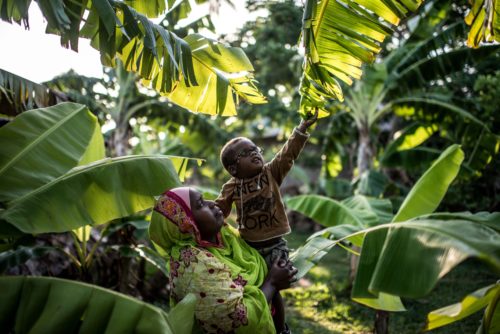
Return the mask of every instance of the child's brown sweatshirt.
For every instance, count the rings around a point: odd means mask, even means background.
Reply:
[[[284,178],[290,170],[310,136],[295,129],[292,134],[282,148],[270,162],[265,164],[261,173],[252,178],[246,179],[240,179],[233,177],[223,185],[220,195],[215,201],[226,217],[230,214],[232,203],[236,202],[238,228],[242,238],[251,242],[264,241],[290,233],[290,228],[280,193],[280,186]]]

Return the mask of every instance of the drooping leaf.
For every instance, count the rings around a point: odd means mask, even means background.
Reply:
[[[464,220],[445,220],[420,219],[401,223],[377,226],[365,236],[358,272],[353,290],[353,296],[381,292],[412,298],[419,298],[429,293],[437,282],[441,278],[453,268],[467,258],[474,257],[479,259],[489,265],[493,272],[500,273],[500,234],[486,225]]]
[[[309,217],[318,223],[326,227],[344,224],[350,224],[356,226],[365,226],[363,221],[359,215],[358,215],[346,205],[342,203],[327,197],[316,195],[300,195],[285,200],[287,207],[292,210],[297,211]]]
[[[248,59],[241,49],[226,46],[222,44],[208,40],[200,35],[195,34],[186,36],[185,40],[189,45],[192,51],[193,62],[197,79],[201,84],[196,87],[190,87],[180,82],[173,92],[166,94],[168,98],[183,107],[193,111],[207,113],[212,115],[219,114],[223,116],[230,116],[236,114],[234,94],[253,104],[266,103],[265,99],[255,87],[252,72],[253,68]]]
[[[317,237],[312,239],[291,254],[290,258],[294,265],[298,270],[296,277],[299,279],[305,275],[311,268],[318,264],[318,263],[323,256],[327,254],[330,249],[338,243],[336,241],[320,237]]]
[[[370,237],[365,236],[363,240],[361,255],[356,273],[356,275],[351,293],[351,298],[357,302],[372,308],[388,311],[404,311],[405,309],[399,297],[382,292],[369,290],[371,274],[375,269],[380,257],[387,231],[383,229],[377,229],[369,234]]]
[[[188,42],[149,20],[147,16],[154,16],[165,10],[165,2],[140,0],[127,2],[108,0],[94,1],[87,7],[88,0],[75,0],[68,6],[61,0],[55,1],[40,1],[42,11],[47,22],[48,32],[60,35],[62,45],[69,46],[76,50],[79,37],[91,39],[91,45],[100,51],[102,65],[115,67],[117,58],[124,63],[127,70],[138,73],[142,79],[160,93],[168,96],[175,103],[195,111],[209,114],[232,115],[236,113],[235,105],[239,97],[251,103],[265,103],[265,99],[255,86],[255,81],[250,69],[243,73],[240,65],[249,61],[241,49],[228,47],[197,35],[187,36]],[[0,8],[4,9],[0,15],[5,20],[28,21],[26,9],[31,1],[24,2],[7,0],[0,0]],[[187,1],[168,1],[170,9],[181,8],[188,11],[190,7]],[[199,44],[201,40],[204,47],[190,46],[190,43]],[[145,10],[145,15],[138,10]]]
[[[165,190],[179,185],[178,176],[168,156],[128,156],[117,158],[100,160],[93,163],[75,168],[58,178],[31,192],[8,203],[8,208],[1,213],[0,217],[26,233],[65,232],[88,224],[97,225],[150,208],[154,205],[154,197],[160,194]]]
[[[427,321],[425,330],[430,330],[450,324],[473,314],[486,307],[491,302],[493,298],[500,291],[500,284],[496,284],[481,288],[464,297],[461,302],[456,303],[430,312],[427,316]]]
[[[179,304],[179,308],[171,310],[175,314],[184,316],[180,318],[172,318],[159,308],[113,291],[89,284],[56,278],[40,277],[14,277],[0,277],[0,291],[2,295],[2,302],[0,306],[0,325],[4,331],[20,333],[65,333],[69,332],[92,333],[102,332],[117,333],[133,332],[138,333],[179,333],[186,334],[191,333],[194,317],[194,307],[196,299],[191,295],[183,302]]]
[[[440,156],[416,183],[405,199],[392,222],[400,222],[422,215],[431,213],[437,208],[448,189],[449,186],[458,173],[461,164],[464,158],[464,154],[458,145],[453,145],[446,149]]]
[[[479,212],[475,213],[467,212],[438,212],[427,215],[421,216],[414,219],[418,220],[423,219],[446,220],[465,220],[485,225],[495,230],[500,233],[500,212]]]
[[[357,195],[346,199],[340,202],[327,197],[316,195],[301,195],[286,199],[285,202],[288,208],[292,210],[297,211],[309,217],[324,226],[332,226],[348,224],[356,226],[366,227],[388,222],[392,215],[392,206],[389,200],[369,198],[361,195]]]
[[[62,103],[55,106],[26,112],[20,115],[11,122],[0,128],[0,139],[3,144],[0,148],[0,177],[2,181],[0,185],[0,201],[10,201],[27,194],[59,177],[72,168],[82,163],[104,158],[104,144],[97,119],[85,106],[73,103]]]
[[[417,10],[422,1],[405,1],[403,6],[397,1],[390,0],[381,2],[360,0],[350,1],[308,0],[305,5],[303,21],[303,38],[306,54],[303,67],[304,73],[301,84],[301,110],[306,113],[315,107],[321,107],[320,117],[329,114],[324,106],[329,99],[343,100],[342,91],[337,79],[351,85],[354,79],[360,79],[362,63],[372,63],[377,53],[381,51],[381,44],[387,36],[391,35],[395,26],[399,23],[400,19]]]

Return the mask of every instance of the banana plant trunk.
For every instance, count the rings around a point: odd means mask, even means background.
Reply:
[[[358,128],[358,142],[359,140],[358,148],[357,163],[358,175],[361,176],[370,169],[373,156],[373,151],[371,145],[370,135],[369,130],[369,126],[363,122]],[[352,254],[350,260],[350,284],[352,284],[356,275],[358,265],[359,261],[359,256]],[[355,251],[359,252],[361,250],[357,247],[353,247]]]
[[[125,128],[119,127],[117,126],[114,130],[111,138],[111,142],[110,144],[111,154],[116,157],[124,156],[127,155],[128,142],[127,133],[127,129]]]
[[[358,174],[361,177],[366,172],[370,170],[374,156],[374,150],[372,146],[370,135],[370,128],[368,124],[363,122],[358,129],[359,133],[358,139],[359,141],[357,162]],[[380,310],[376,311],[374,326],[374,334],[387,334],[389,327],[389,312]],[[359,257],[351,254],[350,263],[350,283],[352,284],[356,275],[359,262]],[[356,247],[356,251],[360,252],[360,249]]]

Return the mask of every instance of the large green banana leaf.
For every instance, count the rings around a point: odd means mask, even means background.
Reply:
[[[62,0],[58,1],[38,1],[40,9],[47,22],[47,32],[61,35],[61,45],[77,50],[79,37],[91,38],[91,45],[100,51],[103,65],[114,66],[118,58],[126,65],[127,70],[137,72],[144,80],[152,82],[152,86],[160,93],[169,95],[173,102],[188,108],[193,105],[186,104],[186,100],[199,102],[196,111],[214,115],[219,114],[235,115],[235,94],[253,103],[263,103],[264,99],[260,92],[255,88],[252,74],[239,72],[239,64],[248,62],[246,55],[239,49],[228,48],[224,46],[217,46],[233,57],[229,61],[224,57],[215,57],[211,60],[209,71],[211,75],[207,75],[206,63],[194,58],[190,44],[173,33],[152,22],[144,15],[136,10],[145,10],[147,16],[156,16],[166,9],[165,2],[142,0],[126,2],[110,0],[89,1],[85,0]],[[28,22],[28,8],[32,1],[0,0],[0,18],[7,21]],[[179,1],[168,0],[169,10],[173,9],[179,5]],[[209,48],[216,43],[203,38],[205,46]],[[211,103],[200,103],[208,97],[216,102],[216,107]],[[179,87],[179,92],[174,94]]]
[[[392,222],[399,222],[414,218],[418,216],[432,213],[438,206],[448,189],[448,188],[457,175],[464,157],[463,152],[458,145],[453,145],[446,149],[440,156],[416,183],[405,199],[394,218]]]
[[[320,117],[327,115],[328,111],[325,106],[329,99],[337,99],[343,102],[343,96],[339,80],[351,85],[354,79],[361,78],[361,66],[365,63],[370,63],[374,61],[375,57],[381,50],[381,44],[387,36],[391,35],[401,20],[417,10],[423,1],[419,0],[385,0],[381,1],[361,0],[307,0],[305,6],[302,31],[303,41],[306,51],[303,68],[304,72],[301,83],[301,111],[306,113],[315,107],[321,108]],[[500,7],[499,1],[495,0],[488,1],[474,0],[472,4],[472,9],[464,21],[471,26],[468,41],[469,46],[478,47],[481,41],[490,42],[494,40],[499,41],[500,21],[499,17]],[[457,60],[462,60],[457,54],[449,54]]]
[[[416,220],[421,219],[447,220],[467,220],[473,222],[479,223],[487,226],[495,230],[500,233],[500,212],[492,212],[494,213],[486,212],[480,212],[472,214],[469,212],[452,212],[454,213],[446,212],[440,212],[422,216],[415,218]]]
[[[7,210],[2,212],[0,217],[26,233],[64,232],[89,224],[95,225],[104,223],[108,221],[150,208],[154,205],[154,197],[169,188],[180,185],[177,174],[168,156],[127,156],[113,159],[108,158],[86,165],[75,168],[58,178],[31,192],[8,203]]]
[[[427,316],[427,321],[425,330],[430,330],[444,326],[469,316],[484,308],[493,301],[494,297],[498,294],[500,294],[500,283],[485,287],[475,291],[472,293],[464,297],[461,302],[450,305],[430,312]],[[496,307],[500,307],[497,304]]]
[[[367,227],[388,222],[392,219],[392,205],[390,201],[385,199],[378,199],[357,195],[346,199],[340,202],[330,198],[318,195],[301,195],[286,199],[285,202],[289,209],[302,213],[325,227],[348,224],[356,226]]]
[[[445,194],[449,186],[457,174],[463,159],[463,153],[458,145],[453,145],[443,152],[440,156],[417,182],[410,192],[394,217],[392,222],[399,222],[413,218],[420,215],[432,213],[438,206]],[[382,295],[376,291],[375,293],[371,290],[372,276],[376,269],[382,255],[384,255],[383,249],[387,234],[387,230],[379,230],[369,233],[370,237],[365,237],[362,248],[357,272],[352,292],[352,298],[357,301],[370,307],[382,309],[389,311],[393,311],[393,304],[399,305],[400,301],[398,297]],[[390,293],[392,292],[383,290],[379,292]],[[401,247],[404,247],[404,240],[401,239],[403,243]],[[383,303],[384,300],[389,301],[389,303]],[[410,266],[414,264],[410,260]],[[405,256],[410,256],[407,254],[401,254]]]
[[[20,333],[102,333],[157,333],[190,334],[194,323],[194,311],[196,298],[190,294],[167,315],[163,310],[125,295],[96,286],[84,283],[55,278],[41,277],[0,277],[0,292],[2,299],[0,306],[0,324],[2,331]]]
[[[375,227],[367,233],[364,240],[363,249],[368,255],[360,259],[359,269],[353,289],[353,297],[359,296],[364,297],[368,293],[383,292],[395,295],[413,298],[419,298],[429,293],[437,282],[441,278],[453,268],[467,258],[472,257],[478,258],[489,265],[493,272],[500,274],[500,234],[494,230],[485,225],[465,220],[449,220],[445,221],[428,219],[420,219],[397,224],[388,224]],[[369,281],[368,289],[363,289]],[[495,223],[500,224],[500,220]]]
[[[0,148],[0,202],[10,201],[27,194],[61,176],[75,166],[104,158],[104,144],[97,119],[86,106],[73,103],[62,103],[55,106],[42,109],[32,110],[21,114],[9,123],[0,128],[0,141],[3,143]]]
[[[329,0],[307,0],[303,20],[303,40],[306,51],[303,76],[300,91],[302,95],[301,110],[307,112],[314,107],[320,107],[323,111],[319,116],[323,116],[328,113],[323,107],[329,98],[343,100],[343,94],[338,79],[350,85],[353,80],[361,78],[361,67],[363,63],[370,63],[374,61],[376,54],[380,52],[382,43],[386,37],[393,33],[393,27],[400,23],[400,19],[417,10],[422,1],[418,0],[399,1],[395,0],[376,1],[364,0],[345,1]]]
[[[254,69],[252,65],[241,49],[232,47],[228,47],[216,42],[210,41],[198,34],[192,34],[183,39],[191,46],[193,60],[196,70],[196,77],[200,84],[195,87],[190,87],[181,81],[172,93],[166,93],[167,97],[183,107],[196,112],[208,110],[210,114],[219,114],[223,116],[231,116],[236,114],[236,110],[233,92],[250,103],[257,104],[266,103],[265,98],[260,94],[255,86],[251,73]],[[212,92],[217,92],[216,96]]]

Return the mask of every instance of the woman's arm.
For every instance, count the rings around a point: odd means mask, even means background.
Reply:
[[[261,287],[261,289],[266,298],[267,302],[270,303],[276,293],[281,290],[286,289],[290,287],[291,283],[295,281],[295,276],[299,270],[293,266],[293,265],[290,261],[286,261],[277,259],[273,264],[264,282]]]

